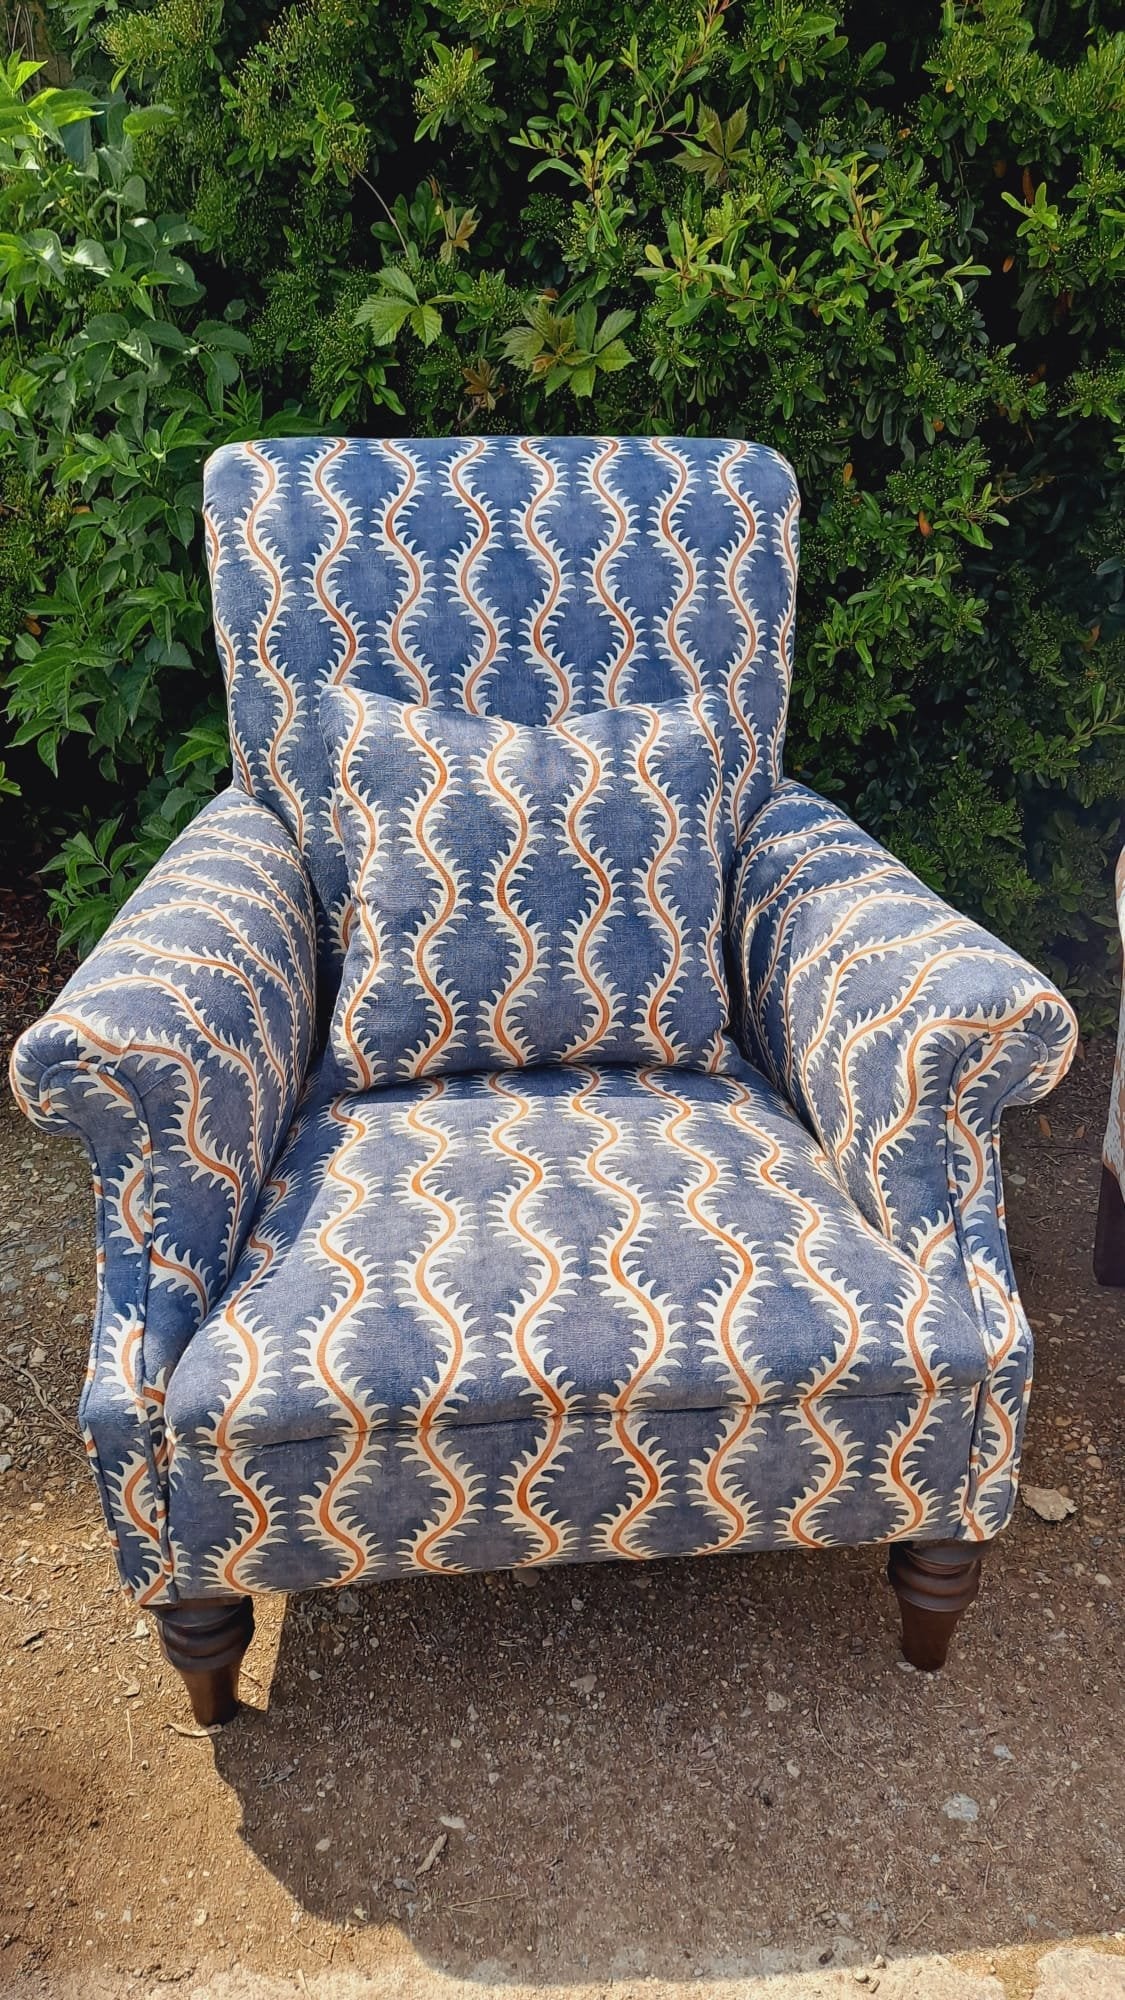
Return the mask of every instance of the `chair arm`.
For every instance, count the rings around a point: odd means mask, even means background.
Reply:
[[[1025,960],[948,905],[843,813],[800,785],[784,781],[749,828],[737,855],[729,936],[740,986],[736,1025],[746,1053],[780,1087],[823,1146],[864,1216],[902,1249],[919,1260],[948,1222],[951,1199],[964,1211],[987,1190],[987,1159],[1003,1108],[1047,1095],[1067,1069],[1077,1041],[1074,1014],[1064,997]]]
[[[142,1602],[162,1593],[171,1571],[164,1510],[163,1399],[170,1372],[229,1277],[301,1088],[311,1049],[315,1014],[315,923],[308,871],[288,832],[272,812],[233,788],[209,803],[164,854],[46,1014],[22,1035],[11,1055],[11,1081],[18,1104],[41,1130],[78,1133],[92,1158],[97,1209],[98,1295],[90,1364],[80,1414],[124,1578]]]
[[[841,812],[799,785],[784,782],[749,828],[738,853],[727,939],[736,972],[735,1025],[745,1052],[780,1087],[821,1144],[862,1214],[918,1265],[922,1278],[971,1313],[979,1327],[986,1361],[964,1503],[967,1538],[986,1539],[1002,1530],[1012,1510],[1031,1369],[1031,1334],[1020,1304],[1005,1229],[999,1154],[999,1121],[1006,1106],[1043,1097],[1064,1074],[1076,1045],[1076,1023],[1067,1001],[1023,959],[954,911]]]

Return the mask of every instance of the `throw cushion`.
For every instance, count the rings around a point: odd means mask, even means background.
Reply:
[[[538,728],[468,713],[417,706],[345,686],[327,689],[320,708],[335,781],[333,809],[348,863],[352,895],[346,959],[331,1030],[332,1049],[345,1076],[362,1089],[428,1075],[587,1060],[661,1063],[710,1070],[723,1066],[727,1009],[721,930],[726,849],[718,727],[706,704],[613,708]]]

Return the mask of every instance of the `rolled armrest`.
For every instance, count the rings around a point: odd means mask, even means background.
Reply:
[[[1000,1532],[1012,1510],[1031,1369],[1032,1337],[1020,1304],[1005,1229],[999,1158],[999,1125],[1006,1105],[1039,1099],[1064,1075],[1076,1043],[1075,1017],[1061,994],[1023,959],[952,909],[837,809],[797,784],[781,784],[750,828],[738,854],[728,940],[737,971],[736,1028],[745,1052],[781,1089],[821,1144],[861,1212],[915,1262],[926,1282],[972,1315],[980,1329],[986,1369],[979,1398],[964,1503],[966,1534],[980,1540]]]
[[[49,1010],[17,1042],[11,1061],[12,1088],[22,1109],[42,1130],[78,1133],[92,1158],[97,1202],[98,1303],[81,1417],[125,1580],[143,1602],[160,1595],[170,1571],[164,1508],[163,1398],[169,1374],[230,1274],[302,1085],[312,1043],[315,1014],[315,925],[310,884],[302,857],[275,814],[232,789],[211,802],[172,844]]]
[[[736,1025],[747,1054],[779,1085],[825,1149],[863,1214],[903,1249],[918,1258],[947,1223],[952,1196],[963,1210],[987,1189],[986,1161],[1003,1107],[1044,1097],[1065,1073],[1074,1051],[1077,1027],[1068,1001],[1028,962],[950,907],[847,816],[798,784],[781,784],[750,828],[738,855],[730,935],[741,984]]]

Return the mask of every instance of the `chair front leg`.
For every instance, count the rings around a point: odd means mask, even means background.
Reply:
[[[961,1616],[979,1592],[981,1565],[988,1543],[940,1542],[922,1544],[894,1543],[889,1552],[888,1576],[898,1598],[902,1623],[902,1649],[905,1659],[918,1670],[937,1672],[945,1663],[952,1637]]]
[[[180,1675],[186,1687],[195,1719],[203,1728],[229,1722],[238,1708],[238,1679],[240,1663],[254,1635],[253,1607],[250,1596],[182,1601],[155,1611],[163,1655]]]
[[[1118,1179],[1108,1166],[1103,1164],[1093,1258],[1094,1273],[1098,1284],[1109,1287],[1125,1287],[1125,1201]]]

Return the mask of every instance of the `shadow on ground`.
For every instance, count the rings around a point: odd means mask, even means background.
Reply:
[[[1039,1118],[1012,1119],[1005,1151],[1015,1253],[1040,1348],[1024,1475],[1069,1490],[1078,1512],[1054,1528],[1020,1505],[942,1677],[920,1677],[898,1664],[895,1609],[878,1551],[556,1571],[397,1585],[263,1605],[243,1715],[213,1740],[194,1734],[178,1685],[110,1574],[70,1414],[80,1381],[90,1284],[84,1168],[70,1147],[32,1142],[13,1114],[0,1115],[0,1182],[8,1250],[0,1401],[9,1406],[0,1477],[0,1693],[6,1705],[0,1756],[0,1990],[47,1994],[95,1968],[107,1992],[230,1969],[296,1976],[418,1966],[499,1984],[738,1977],[792,1964],[838,1966],[907,1951],[992,1953],[1125,1925],[1125,1680],[1120,1673],[1125,1597],[1125,1295],[1098,1292],[1088,1268],[1110,1049],[1097,1048]]]
[[[1076,1605],[1059,1640],[1013,1560],[1018,1540],[944,1678],[922,1677],[896,1666],[893,1605],[870,1554],[664,1566],[638,1576],[614,1570],[550,1574],[529,1590],[503,1578],[357,1595],[349,1616],[331,1598],[294,1603],[284,1619],[268,1717],[250,1716],[216,1743],[217,1768],[241,1801],[243,1840],[302,1907],[335,1924],[396,1921],[426,1958],[449,1970],[518,1976],[534,1960],[539,1978],[730,1975],[766,1948],[799,1945],[827,1963],[910,1943],[948,1949],[1112,1926],[1122,1849],[1120,1720],[1110,1733],[1097,1714],[1115,1664],[1103,1603]],[[448,1839],[426,1875],[420,1867],[444,1832]]]

